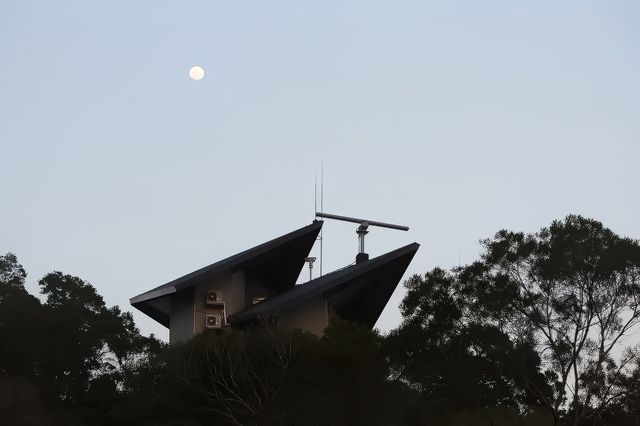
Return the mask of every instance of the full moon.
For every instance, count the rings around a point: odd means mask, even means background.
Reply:
[[[203,79],[204,77],[204,70],[202,67],[198,66],[194,66],[189,69],[189,70],[188,74],[191,79],[194,80],[198,81]]]

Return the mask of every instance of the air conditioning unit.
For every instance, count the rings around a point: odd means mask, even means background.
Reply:
[[[224,316],[220,315],[207,314],[205,320],[206,318],[205,326],[206,328],[215,329],[222,328],[223,324],[223,317]]]
[[[224,302],[223,296],[223,292],[219,290],[209,290],[206,294],[206,304],[211,305],[223,304]]]

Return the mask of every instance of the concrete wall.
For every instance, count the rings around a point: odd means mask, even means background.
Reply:
[[[229,297],[227,303],[227,315],[232,315],[241,310],[246,306],[245,300],[246,296],[246,275],[244,270],[232,273],[231,278],[231,284],[228,291]]]
[[[278,325],[284,328],[293,329],[300,329],[311,332],[317,335],[322,335],[329,322],[329,318],[327,304],[323,296],[319,295],[295,306],[290,309],[280,313],[278,316]]]
[[[217,276],[195,286],[194,303],[194,327],[193,331],[194,335],[201,333],[206,329],[205,324],[206,314],[216,314],[229,316],[245,307],[245,275],[244,270],[232,273]],[[224,313],[221,306],[211,305],[206,304],[206,293],[211,290],[222,291],[224,302]]]
[[[240,271],[213,277],[173,296],[171,300],[170,344],[186,341],[206,330],[206,314],[213,314],[220,315],[224,318],[234,314],[252,303],[253,299],[257,297],[270,297],[273,293],[266,289],[256,280],[248,279],[244,271]],[[309,331],[317,335],[322,335],[329,322],[330,316],[328,302],[324,299],[323,295],[319,295],[278,314],[278,324],[285,328]],[[206,300],[207,291],[214,290],[223,293],[224,307],[217,305],[207,305]]]
[[[194,320],[193,289],[188,289],[177,293],[171,298],[170,313],[170,344],[173,344],[189,340],[193,336]]]

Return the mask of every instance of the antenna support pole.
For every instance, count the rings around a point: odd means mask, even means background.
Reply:
[[[408,231],[409,227],[405,226],[357,218],[337,215],[322,212],[316,212],[316,217],[326,218],[355,223],[360,224],[356,230],[358,237],[358,253],[356,257],[356,263],[360,263],[368,260],[369,256],[365,251],[365,237],[368,232],[368,227],[373,226],[393,229],[397,230]]]
[[[358,253],[360,254],[365,253],[365,237],[368,232],[367,228],[369,226],[367,222],[362,222],[358,228],[357,228],[356,232],[358,236],[359,245],[359,249]]]
[[[309,263],[309,280],[310,282],[313,278],[313,272],[312,274],[313,268],[313,264],[316,260],[316,257],[308,257],[304,259],[306,260],[305,261]]]

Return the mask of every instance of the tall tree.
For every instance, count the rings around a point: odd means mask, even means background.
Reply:
[[[48,274],[39,281],[41,292],[46,298],[44,306],[48,320],[42,325],[46,330],[46,339],[43,343],[43,348],[51,348],[45,359],[42,380],[48,382],[55,397],[72,403],[78,402],[88,387],[91,379],[103,366],[104,358],[107,354],[103,336],[110,331],[104,319],[109,315],[102,298],[90,284],[77,277],[57,272]]]
[[[92,384],[106,389],[105,381],[107,375],[114,385],[126,388],[126,381],[133,371],[138,361],[148,353],[158,351],[162,345],[152,336],[148,338],[140,335],[129,312],[124,313],[117,307],[107,308],[103,299],[92,285],[80,278],[59,272],[53,272],[42,278],[39,282],[42,294],[46,296],[44,307],[48,319],[44,326],[46,334],[44,347],[57,348],[46,355],[42,380],[49,380],[56,397],[65,400],[79,402]]]
[[[0,374],[22,376],[29,379],[33,378],[36,372],[37,361],[40,357],[41,348],[40,339],[43,320],[42,308],[38,299],[30,295],[24,287],[26,273],[14,254],[8,253],[0,257]]]
[[[47,274],[39,283],[45,299],[44,303],[27,292],[24,286],[26,273],[13,253],[0,256],[0,377],[1,393],[12,393],[14,388],[29,391],[30,398],[44,397],[45,406],[59,406],[62,401],[68,416],[75,417],[74,411],[88,415],[88,424],[98,424],[101,417],[119,403],[126,393],[131,394],[147,377],[146,360],[160,352],[164,345],[153,337],[141,336],[130,313],[121,311],[118,307],[108,308],[93,286],[80,278],[58,272]],[[25,404],[16,404],[19,399],[13,398],[12,403],[0,404],[0,418],[6,420],[6,416],[24,412]]]
[[[539,372],[540,360],[529,335],[514,340],[485,313],[478,309],[474,288],[460,279],[461,271],[448,272],[437,268],[423,276],[413,276],[405,284],[408,291],[401,305],[403,323],[386,337],[385,346],[394,379],[405,383],[418,391],[425,410],[437,413],[452,410],[506,406],[515,408],[539,403],[538,397],[530,392],[522,381],[520,372],[525,371],[545,396],[550,393],[545,377]]]
[[[618,236],[597,221],[572,214],[533,234],[503,230],[484,242],[485,251],[480,261],[466,268],[459,276],[464,285],[474,289],[478,313],[483,313],[512,337],[533,336],[548,370],[547,374],[555,383],[555,392],[550,397],[529,383],[528,389],[548,405],[557,420],[566,408],[569,421],[575,426],[588,417],[594,418],[608,406],[625,394],[624,382],[628,368],[639,356],[635,348],[623,348],[624,337],[636,330],[640,320],[640,245],[637,240]]]
[[[0,284],[4,295],[11,288],[20,290],[24,290],[24,286],[26,275],[24,268],[19,264],[16,255],[10,252],[0,257]]]

